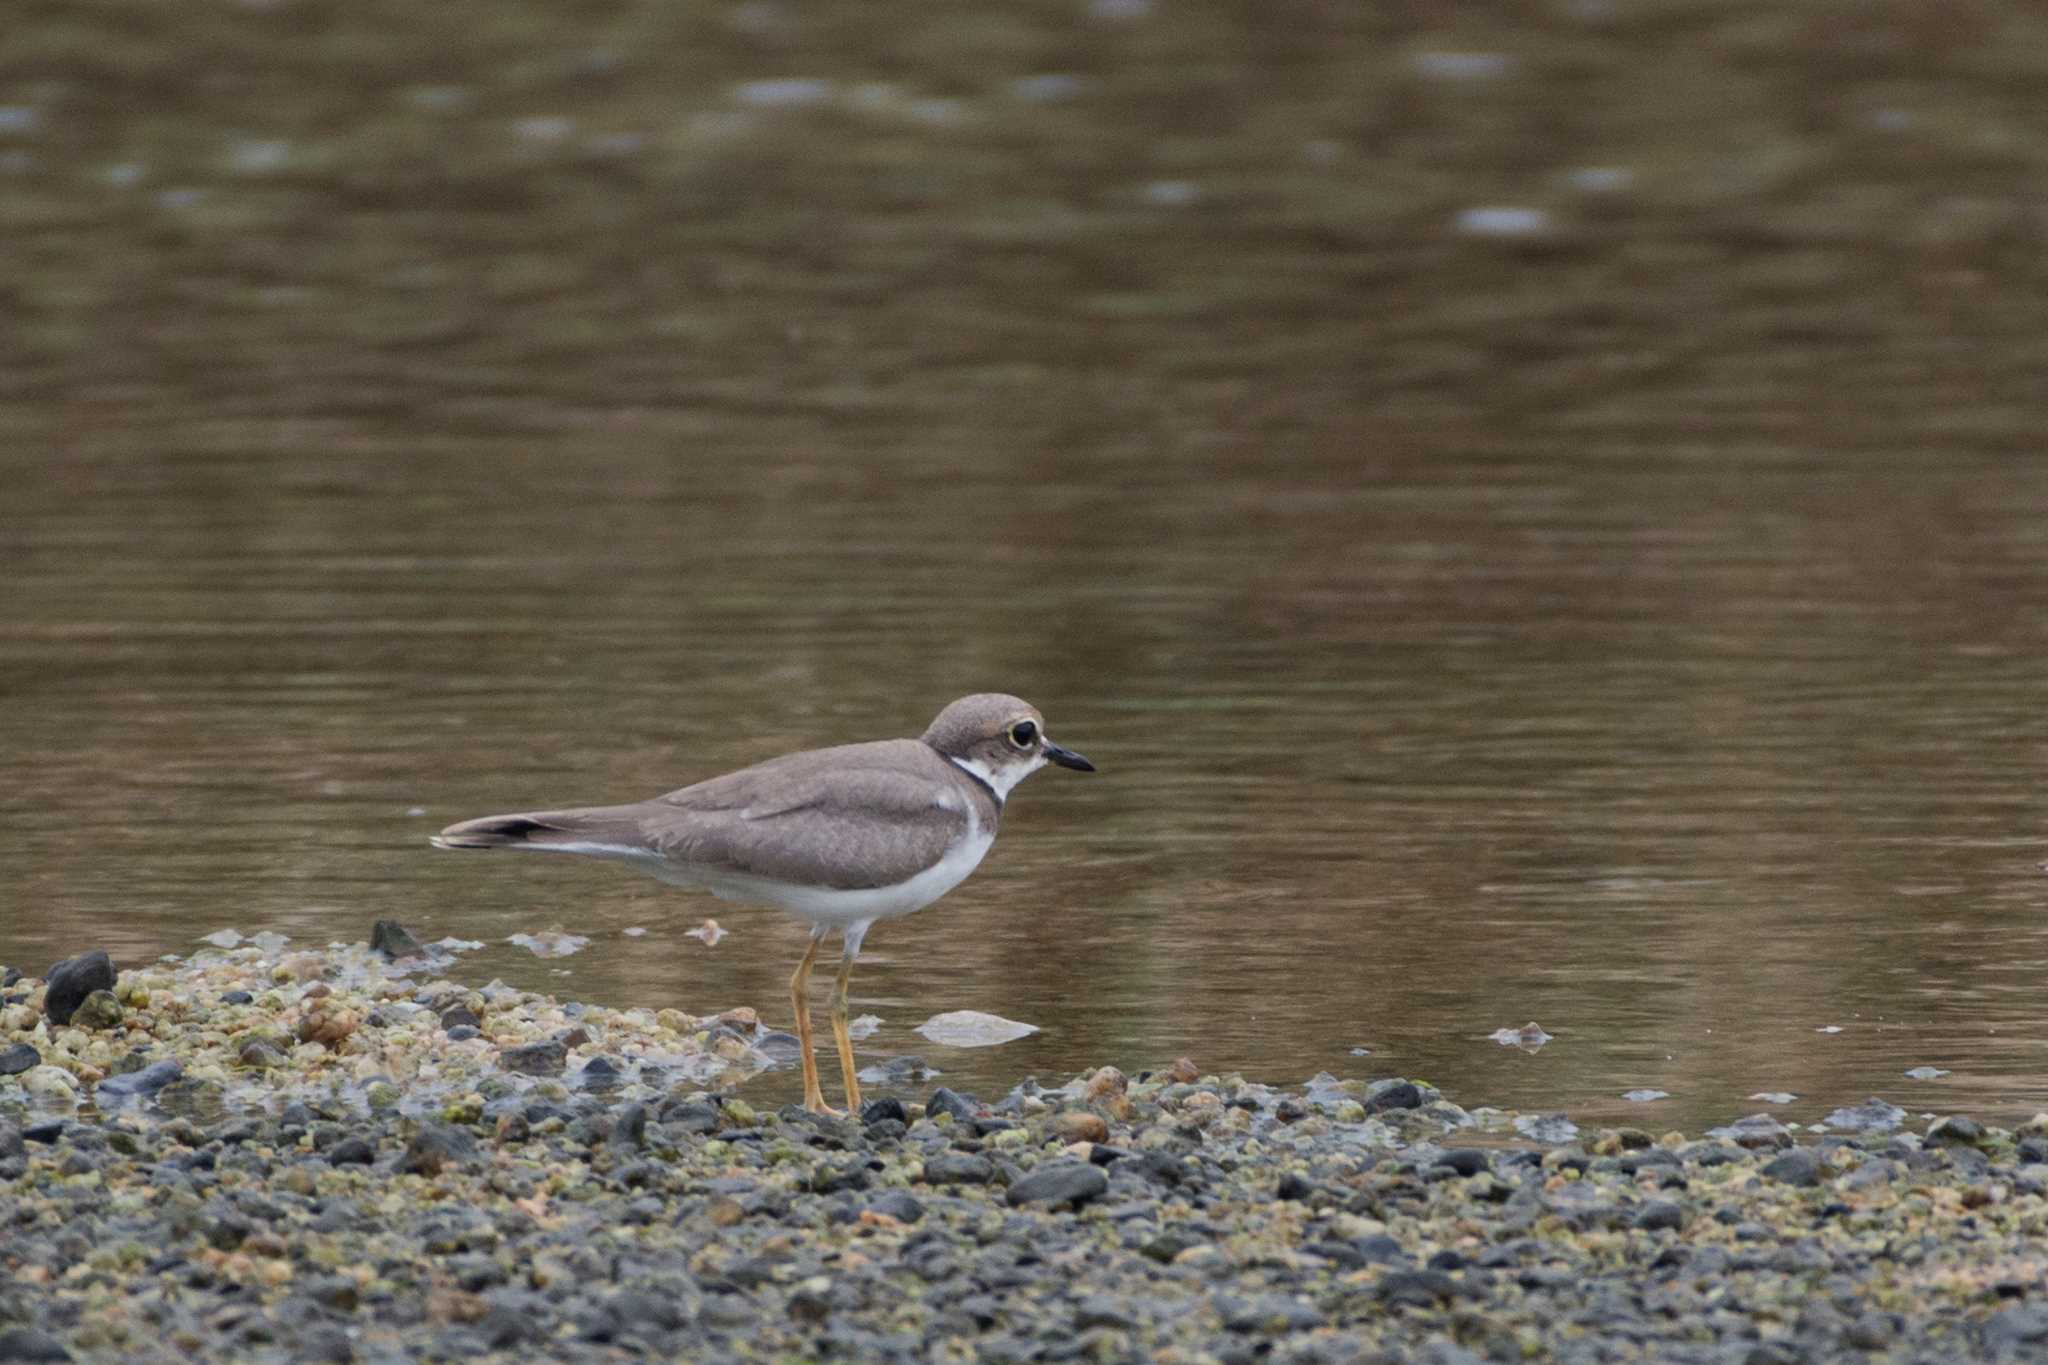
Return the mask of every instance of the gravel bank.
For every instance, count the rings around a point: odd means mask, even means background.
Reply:
[[[749,1015],[602,1010],[447,980],[432,948],[401,961],[359,945],[308,952],[256,943],[104,978],[96,962],[66,968],[55,1024],[40,980],[13,980],[0,995],[0,1359],[611,1360],[650,1355],[727,1359],[1338,1361],[1723,1361],[2026,1359],[2048,1354],[2048,1116],[2014,1134],[1954,1118],[1908,1133],[1897,1111],[1866,1106],[1870,1128],[1802,1146],[1766,1120],[1702,1139],[1624,1130],[1593,1133],[1457,1105],[1410,1081],[1316,1081],[1286,1091],[1175,1067],[1127,1077],[1115,1070],[980,1099],[941,1089],[878,1099],[852,1119],[755,1110],[733,1086],[788,1055]]]

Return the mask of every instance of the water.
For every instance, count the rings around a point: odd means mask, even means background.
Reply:
[[[547,32],[499,31],[432,77],[355,104],[366,51],[235,89],[169,80],[156,115],[54,102],[12,135],[33,145],[0,212],[25,261],[1,417],[0,960],[31,967],[94,945],[136,964],[223,927],[357,940],[377,917],[489,944],[460,970],[614,1005],[753,1006],[783,1024],[798,927],[600,865],[432,852],[425,836],[456,818],[541,805],[637,798],[792,748],[914,732],[959,692],[1018,691],[1101,773],[1046,772],[1019,790],[984,869],[939,906],[874,931],[854,980],[854,1010],[883,1017],[862,1061],[916,1051],[967,1090],[1187,1056],[1267,1080],[1409,1073],[1475,1102],[1695,1129],[1765,1107],[1751,1093],[1789,1090],[1798,1121],[1868,1097],[2010,1120],[2048,1105],[2038,992],[2048,948],[2040,783],[2048,529],[2033,253],[2007,251],[1996,211],[1941,198],[1901,220],[1892,186],[1947,193],[1941,166],[1765,91],[1652,82],[1674,117],[1644,130],[1623,103],[1583,112],[1587,136],[1644,137],[1643,174],[1589,208],[1554,203],[1538,244],[1456,241],[1455,209],[1500,201],[1498,165],[1577,160],[1494,115],[1546,99],[1538,62],[1423,98],[1400,45],[1342,32],[1308,52],[1276,33],[1192,68],[1173,56],[1204,31],[1121,18],[1068,100],[1019,104],[1012,82],[1084,62],[1045,15],[1028,61],[980,31],[941,29],[878,92],[867,50],[808,35],[765,64],[744,43],[691,47],[702,96],[635,62],[505,72],[505,53],[562,48]],[[1546,39],[1638,62],[1738,63],[1751,32],[1666,55],[1654,32],[1586,29]],[[981,1052],[933,1048],[911,1029],[950,1009],[990,1010],[1042,1031]],[[831,119],[738,107],[742,81],[822,80]],[[1424,101],[1379,107],[1370,160],[1317,92],[1358,87]],[[1726,126],[1823,156],[1802,182],[1722,145]],[[1929,85],[1925,127],[2021,115]],[[543,960],[505,940],[552,927],[592,937],[576,956]],[[1860,78],[1816,28],[1816,88]],[[1556,1038],[1533,1055],[1488,1040],[1534,1019]],[[287,46],[254,14],[206,21]],[[2041,139],[2010,138],[2002,154],[2038,172]],[[683,934],[710,914],[733,932],[713,948]],[[961,88],[961,49],[990,72]]]

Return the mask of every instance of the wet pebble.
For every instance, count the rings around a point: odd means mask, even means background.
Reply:
[[[124,1099],[153,1094],[179,1079],[183,1073],[183,1067],[175,1059],[166,1059],[123,1074],[112,1075],[100,1082],[96,1092],[103,1098]]]

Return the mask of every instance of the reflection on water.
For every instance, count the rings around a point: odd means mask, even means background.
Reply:
[[[1997,135],[2021,115],[1943,76],[1956,53],[2024,68],[2039,46],[1926,25],[1885,47],[1816,23],[1720,31],[1711,6],[1665,5],[1656,23],[1438,32],[1415,13],[1295,38],[1209,10],[1077,36],[1050,14],[992,31],[942,26],[888,61],[839,30],[686,42],[693,81],[627,61],[540,71],[507,55],[591,48],[542,17],[460,44],[431,80],[361,34],[334,67],[256,14],[207,18],[254,51],[289,42],[298,64],[241,87],[160,71],[155,114],[47,99],[0,207],[11,240],[32,253],[7,347],[0,634],[0,960],[31,966],[94,945],[132,963],[224,927],[356,940],[377,917],[489,944],[463,970],[614,1004],[756,1005],[778,1023],[801,929],[597,865],[433,854],[428,832],[486,811],[641,797],[790,748],[919,731],[944,700],[977,688],[1020,692],[1103,773],[1021,788],[984,869],[936,908],[875,929],[854,980],[855,1010],[882,1018],[862,1060],[917,1051],[964,1089],[1177,1056],[1279,1082],[1328,1071],[1425,1076],[1461,1098],[1667,1127],[1725,1121],[1786,1090],[1802,1120],[1866,1097],[2008,1117],[2048,1105],[2038,995],[2048,952],[2039,783],[2048,593],[2048,472],[2039,457],[2038,252],[2015,247],[2000,188],[2043,173],[2041,139]],[[1457,212],[1518,187],[1548,198],[1549,239],[1460,239]],[[1043,1030],[995,1050],[937,1049],[914,1026],[952,1009],[987,1010]],[[825,82],[823,113],[727,92],[795,72]],[[1746,75],[1767,39],[1812,64],[1799,96]],[[1637,168],[1584,203],[1555,187],[1593,155]],[[1856,111],[1880,97],[1911,106],[1915,141],[1878,137]],[[1616,86],[1546,126],[1562,68]],[[552,928],[593,939],[560,959],[506,941]],[[83,59],[53,21],[39,48],[59,76]],[[1556,1037],[1533,1054],[1489,1039],[1534,1019]],[[1431,51],[1504,53],[1473,84]],[[684,933],[713,913],[732,934],[713,947]],[[392,88],[362,103],[379,51]]]

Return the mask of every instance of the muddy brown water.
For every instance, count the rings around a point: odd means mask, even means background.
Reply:
[[[780,1024],[799,928],[600,865],[432,853],[426,834],[470,814],[646,795],[795,747],[914,732],[953,694],[995,687],[1029,696],[1100,774],[1043,773],[1019,791],[984,869],[940,905],[870,935],[854,1003],[884,1020],[862,1060],[918,1052],[963,1089],[1188,1056],[1266,1080],[1407,1073],[1464,1099],[1665,1128],[1731,1120],[1781,1090],[1800,1121],[1867,1097],[2009,1119],[2048,1106],[2048,825],[2040,802],[2048,619],[2041,184],[2048,33],[2029,7],[1512,6],[1461,20],[1440,6],[1023,5],[1000,15],[748,4],[595,19],[570,8],[297,4],[162,15],[43,6],[0,45],[0,238],[9,304],[0,337],[0,960],[32,968],[93,945],[135,964],[225,927],[354,940],[378,917],[486,944],[457,970],[612,1004],[757,1007]],[[936,1048],[910,1029],[949,1009],[990,1010],[1043,1031],[987,1051]],[[548,927],[590,935],[582,953],[543,961],[504,940]],[[1487,1038],[1534,1019],[1556,1040],[1532,1055]],[[733,932],[714,948],[683,935],[708,914]]]

